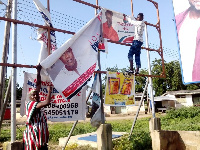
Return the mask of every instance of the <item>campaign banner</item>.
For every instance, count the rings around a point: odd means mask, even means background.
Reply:
[[[122,73],[116,72],[112,72],[108,71],[107,74],[106,88],[105,95],[105,103],[106,105],[115,106],[135,105],[135,77],[134,75],[128,76],[124,76],[124,74]]]
[[[84,88],[76,95],[71,99],[68,99],[68,101],[66,101],[53,85],[48,76],[43,76],[42,74],[41,78],[42,82],[41,83],[41,88],[39,94],[40,98],[40,102],[46,100],[47,93],[48,93],[47,89],[48,85],[52,87],[51,99],[51,103],[43,109],[49,121],[59,122],[68,121],[85,120],[86,108],[86,88]],[[28,93],[33,89],[37,87],[36,86],[37,75],[35,74],[25,72],[24,75],[24,81],[22,95],[21,101],[20,112],[21,116],[25,115],[25,103],[29,101]]]
[[[199,14],[200,9],[199,5],[199,2],[185,0],[181,0],[181,6],[179,0],[173,0],[173,3],[176,29],[178,37],[177,36],[179,47],[180,60],[182,75],[182,80],[184,84],[196,83],[200,82],[200,53],[200,22],[199,17],[195,17],[200,15]]]
[[[99,127],[100,123],[101,125],[102,119],[102,115],[103,115],[101,107],[100,89],[99,73],[96,73],[94,79],[91,90],[92,90],[93,94],[92,99],[92,107],[90,115],[91,115],[91,125],[95,127]]]
[[[44,60],[40,63],[44,70],[45,69],[51,80],[56,89],[60,92],[65,99],[70,99],[80,91],[83,86],[87,84],[94,72],[96,67],[97,58],[98,54],[98,45],[101,31],[100,30],[101,20],[98,14],[96,17],[87,23],[84,27],[65,43],[59,48],[50,55]]]
[[[102,23],[103,37],[109,39],[113,41],[124,43],[132,43],[132,42],[134,38],[135,29],[134,25],[129,22],[128,19],[129,17],[117,12],[113,11],[103,8],[102,9]]]
[[[39,53],[38,63],[39,63],[43,60],[49,55],[48,50],[48,33],[47,29],[39,28],[37,32],[38,36],[37,39],[41,44],[40,55]],[[49,11],[43,6],[39,0],[33,0],[33,1],[36,6],[36,7],[42,16],[45,22],[45,25],[51,27],[53,27]],[[57,49],[56,39],[55,32],[56,31],[52,31],[51,29],[50,34],[50,40],[51,44],[50,49],[50,53],[53,53],[51,52]]]

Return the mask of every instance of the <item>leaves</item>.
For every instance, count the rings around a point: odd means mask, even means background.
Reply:
[[[161,125],[162,130],[171,130],[188,131],[200,131],[200,121],[199,123],[200,117],[200,107],[185,107],[178,109],[174,109],[167,111],[167,112],[166,116],[162,117],[161,116],[161,121],[162,127]]]
[[[194,84],[184,85],[182,81],[182,78],[180,64],[178,61],[172,61],[168,63],[164,62],[166,73],[166,78],[153,78],[153,87],[155,92],[155,96],[159,96],[163,94],[167,91],[171,91],[186,90],[192,90],[199,89],[200,87],[197,83],[196,85]],[[160,75],[162,71],[162,63],[161,59],[155,59],[152,64],[153,64],[152,73],[152,74],[156,75]]]

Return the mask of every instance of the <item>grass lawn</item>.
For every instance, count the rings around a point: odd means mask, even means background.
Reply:
[[[156,116],[161,118],[161,130],[173,130],[196,131],[200,131],[200,107],[189,107],[187,108],[180,108],[182,109],[168,111],[165,116],[161,116],[157,113]],[[137,120],[130,140],[128,140],[128,134],[117,140],[113,141],[114,150],[147,150],[152,149],[151,144],[151,139],[149,131],[149,118],[143,118]],[[58,145],[58,139],[61,137],[67,137],[73,125],[69,123],[66,124],[64,123],[49,124],[50,139],[49,144],[49,149],[55,150],[58,149],[54,146]],[[112,131],[119,132],[125,132],[130,133],[130,131],[132,126],[133,120],[118,120],[114,121],[108,121],[105,123],[110,123],[112,126]],[[78,123],[72,135],[84,134],[96,131],[96,128],[92,127],[89,122],[85,123]],[[1,131],[0,142],[1,144],[6,141],[10,141],[10,126],[3,126]],[[69,145],[68,149],[81,150],[92,150],[95,149],[88,146],[84,147],[79,147],[75,144],[73,145]],[[16,140],[22,140],[22,133],[26,126],[18,126],[17,129]]]

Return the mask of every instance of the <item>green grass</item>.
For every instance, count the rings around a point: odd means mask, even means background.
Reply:
[[[161,130],[171,130],[194,131],[200,131],[200,107],[191,107],[185,108],[185,107],[180,109],[168,111],[165,116],[160,116],[157,114],[155,115],[160,117],[161,121]],[[128,141],[129,135],[125,135],[121,138],[113,141],[114,150],[147,150],[152,149],[151,144],[151,139],[149,131],[149,118],[145,118],[141,119],[137,119],[132,135]],[[74,124],[68,123],[56,123],[54,124],[49,124],[50,140],[48,145],[58,145],[58,141],[60,137],[67,137],[73,125]],[[112,126],[112,131],[117,132],[125,132],[130,133],[131,128],[134,120],[118,120],[116,121],[108,121],[105,123],[110,123]],[[96,131],[96,128],[92,127],[89,122],[85,123],[78,123],[76,126],[72,136],[75,135],[89,133]],[[4,126],[1,131],[0,140],[0,144],[6,141],[10,141],[10,127]],[[17,128],[17,135],[16,140],[22,140],[22,132],[25,128],[25,126],[21,126]],[[89,150],[88,146],[84,147],[73,145],[69,149],[84,149]]]

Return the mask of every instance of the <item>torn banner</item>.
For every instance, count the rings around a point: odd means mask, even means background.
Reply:
[[[48,51],[47,47],[48,49],[48,33],[47,29],[39,28],[38,31],[38,38],[37,38],[38,40],[41,44],[40,55],[39,53],[38,63],[39,63],[43,60],[49,55]],[[45,25],[51,27],[53,27],[49,11],[43,6],[39,0],[33,0],[34,4],[35,2],[36,7],[41,14],[45,22]],[[57,49],[55,33],[56,32],[51,30],[50,33],[50,38],[51,44],[50,49],[50,53],[55,50]]]
[[[57,90],[67,99],[69,99],[76,95],[92,76],[96,67],[97,58],[98,52],[98,45],[100,37],[100,30],[101,20],[98,14],[95,18],[90,21],[77,33],[59,48],[50,55],[43,61],[41,63],[42,66],[46,71],[54,85]]]
[[[100,90],[99,74],[97,73],[96,72],[92,87],[93,96],[92,97],[92,109],[90,114],[91,120],[91,125],[95,127],[99,127],[102,121],[102,115],[105,115],[102,112],[101,105]],[[105,121],[105,116],[104,119]]]
[[[75,96],[71,99],[67,101],[63,98],[57,90],[53,87],[52,83],[48,77],[49,76],[43,76],[42,74],[41,78],[42,82],[40,91],[39,93],[40,97],[40,101],[44,101],[46,98],[48,92],[47,89],[48,86],[52,86],[51,103],[50,105],[46,106],[43,110],[46,114],[48,120],[51,121],[59,122],[68,121],[85,120],[85,116],[86,112],[85,113],[86,103],[85,101],[86,97],[86,88],[84,88]],[[35,74],[25,72],[24,75],[24,81],[22,94],[20,110],[20,114],[21,116],[25,115],[25,103],[29,101],[28,93],[34,88],[36,87],[36,85],[37,75]]]
[[[103,8],[102,9],[102,23],[103,37],[109,39],[113,41],[124,43],[132,43],[132,42],[134,38],[135,29],[134,25],[127,21],[128,16],[124,17],[123,14],[116,12]]]
[[[115,106],[135,105],[135,76],[133,75],[129,76],[131,77],[126,77],[122,74],[124,73],[114,72],[109,72],[108,70],[107,75],[106,87],[105,96],[105,103],[106,105]]]

